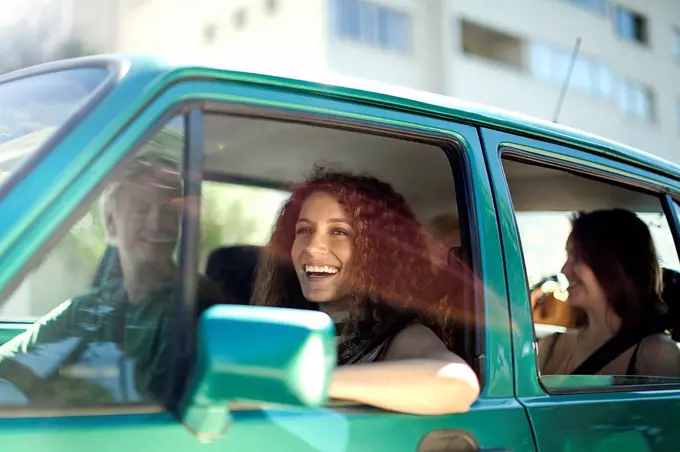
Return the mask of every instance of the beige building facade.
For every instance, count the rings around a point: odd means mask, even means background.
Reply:
[[[50,27],[50,38],[41,44],[49,48],[73,34],[97,52],[127,52],[162,53],[180,57],[199,57],[215,65],[252,67],[259,70],[306,73],[333,72],[447,95],[553,120],[562,85],[567,76],[576,42],[580,37],[580,46],[558,121],[680,162],[680,2],[665,0],[204,0],[10,0],[13,19],[0,21],[0,30],[25,18],[32,27]]]
[[[262,0],[232,0],[228,2],[213,0],[122,0],[117,50],[200,55],[217,65],[244,64],[273,71],[295,67],[304,72],[328,71],[390,83],[475,101],[552,120],[577,38],[582,40],[559,118],[562,123],[637,147],[675,161],[680,161],[680,2],[663,0]]]

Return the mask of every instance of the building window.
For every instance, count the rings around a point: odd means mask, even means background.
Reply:
[[[588,58],[580,57],[582,58],[577,57],[575,61],[571,76],[569,82],[571,87],[587,92],[593,91],[594,78],[592,73],[593,71],[593,66]],[[571,54],[568,54],[568,58],[571,59]]]
[[[680,98],[676,100],[676,117],[678,130],[680,133]]]
[[[680,28],[675,26],[672,30],[673,48],[674,55],[676,59],[680,60]]]
[[[644,119],[650,122],[655,121],[654,103],[654,95],[651,89],[637,82],[629,80],[626,80],[621,83],[620,96],[620,107],[624,113],[628,116]]]
[[[569,87],[604,98],[611,99],[614,95],[614,78],[613,71],[605,64],[587,56],[579,55],[575,62],[569,83]],[[573,50],[543,43],[532,43],[531,48],[531,57],[530,70],[535,77],[554,84],[562,84],[567,75]]]
[[[461,31],[463,52],[468,55],[471,55],[509,67],[521,70],[523,66],[522,57],[523,46],[522,39],[491,28],[465,20],[463,20],[460,27]]]
[[[203,31],[203,39],[206,44],[213,44],[216,40],[218,32],[218,26],[214,23],[209,23],[204,26]]]
[[[406,14],[393,9],[358,0],[334,0],[334,15],[336,27],[336,33],[341,37],[359,41],[394,51],[405,52],[410,49],[411,33],[411,18]]]
[[[377,8],[377,21],[378,39],[381,46],[399,51],[407,51],[409,47],[410,27],[410,19],[408,15],[397,11],[386,8]]]
[[[572,4],[596,13],[601,15],[605,15],[606,11],[606,0],[563,0]]]
[[[244,28],[246,24],[247,14],[246,16],[246,11],[244,8],[240,8],[236,11],[235,11],[232,18],[233,22],[233,27],[238,30],[240,30]]]
[[[614,90],[615,78],[612,70],[606,65],[595,61],[591,61],[591,74],[593,82],[592,88],[594,93],[602,97],[610,99],[614,97],[615,89]]]
[[[646,18],[640,14],[619,6],[615,10],[615,25],[617,34],[624,39],[631,40],[643,44],[648,44],[648,22]]]
[[[274,14],[278,10],[279,4],[278,0],[265,0],[265,7],[268,14]]]

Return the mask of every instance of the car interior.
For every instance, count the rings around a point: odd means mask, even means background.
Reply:
[[[472,265],[474,259],[469,244],[466,208],[457,195],[463,193],[463,173],[458,163],[456,143],[436,143],[411,136],[396,138],[386,135],[379,130],[358,133],[345,127],[330,128],[296,122],[214,113],[205,116],[205,148],[203,182],[228,187],[249,187],[278,193],[282,201],[291,185],[304,180],[316,164],[370,174],[391,184],[406,200],[422,223],[430,227],[435,218],[447,217],[457,224],[461,244],[451,247],[450,255],[465,259]],[[607,184],[562,170],[504,158],[504,169],[516,213],[531,212],[569,212],[602,208],[623,207],[639,213],[663,213],[658,198],[613,184]],[[267,239],[261,237],[255,240],[205,241],[201,243],[204,264],[201,272],[234,295],[236,303],[249,303],[259,253]],[[466,307],[476,320],[464,324],[455,343],[464,344],[464,349],[456,351],[480,374],[484,351],[484,333],[483,302],[478,295],[467,300]],[[279,205],[261,206],[249,197],[241,201],[251,219],[270,226],[277,215]],[[680,288],[680,275],[672,268],[664,268],[665,295],[673,310],[668,314],[677,317]],[[108,249],[102,260],[94,284],[100,283],[119,274],[115,249]],[[172,127],[166,127],[154,141],[156,145],[174,147],[168,151],[176,156],[183,142]],[[564,328],[558,325],[536,323],[536,339]],[[239,222],[238,218],[223,218],[224,228],[231,227],[230,221]],[[167,132],[172,136],[166,140],[161,136]],[[555,238],[563,246],[564,238]]]
[[[517,215],[527,212],[571,212],[618,208],[628,209],[640,215],[658,214],[661,223],[668,229],[668,241],[660,244],[653,235],[658,252],[663,259],[663,297],[670,309],[667,318],[667,324],[676,342],[680,340],[680,331],[672,327],[677,324],[680,296],[680,274],[677,267],[678,257],[675,244],[670,239],[670,229],[659,198],[654,196],[612,183],[605,183],[586,176],[559,169],[503,158],[503,164],[514,208]],[[536,339],[565,329],[561,325],[535,324]],[[560,247],[565,243],[564,237],[559,237]],[[550,275],[547,279],[557,280],[556,275]],[[561,301],[567,302],[568,296]]]
[[[455,193],[454,179],[445,154],[440,148],[423,143],[281,121],[264,120],[245,117],[215,115],[206,117],[206,176],[213,179],[237,180],[261,186],[285,187],[302,179],[314,163],[324,162],[352,170],[371,173],[389,182],[403,194],[423,223],[439,216],[453,213],[458,218],[457,198],[448,194]],[[664,214],[658,198],[614,184],[605,183],[566,171],[504,159],[504,169],[516,212],[570,212],[619,207],[628,209],[640,214]],[[257,254],[252,244],[241,248],[225,247],[215,250],[208,263],[205,274],[216,279],[220,271],[231,273],[236,281],[247,284],[252,282],[248,273],[233,264],[235,256],[255,262]],[[538,324],[536,330],[537,338],[564,329],[558,325]],[[674,291],[673,281],[678,279],[674,269],[664,268],[664,275],[668,294]],[[245,297],[248,291],[239,291],[240,297]],[[281,155],[281,159],[271,159],[271,155]],[[562,247],[566,238],[560,238]]]
[[[461,180],[455,178],[448,154],[455,158],[455,150],[453,145],[445,152],[441,147],[425,142],[394,138],[379,134],[360,133],[338,128],[321,127],[285,121],[277,121],[229,115],[212,114],[205,117],[205,149],[203,179],[205,185],[222,185],[224,194],[232,188],[250,188],[284,194],[280,199],[284,200],[292,185],[303,181],[317,165],[369,174],[389,183],[403,195],[420,221],[427,226],[436,218],[446,217],[453,223],[460,223],[456,193]],[[204,266],[200,271],[233,297],[237,303],[249,304],[258,260],[266,238],[259,237],[255,239],[201,244]],[[461,340],[455,341],[465,345],[458,351],[473,367],[483,352],[483,321],[460,328]],[[241,200],[246,207],[245,211],[258,221],[270,225],[275,220],[280,204],[274,207],[259,205],[257,201],[249,198]],[[115,263],[101,266],[95,285],[120,272]],[[451,258],[468,256],[465,246],[453,246],[450,251]],[[239,218],[225,218],[223,228],[238,228]],[[221,202],[221,198],[206,200],[204,189],[203,210]],[[154,142],[167,144],[174,141],[156,137]],[[478,309],[471,305],[468,312],[483,312],[481,305]],[[465,233],[464,227],[462,231],[440,231]]]
[[[213,114],[205,117],[206,142],[205,147],[204,180],[287,191],[292,185],[303,181],[317,165],[369,174],[389,183],[404,197],[420,221],[429,227],[437,217],[447,217],[460,228],[459,207],[456,198],[458,179],[446,153],[454,160],[456,151],[452,144],[447,152],[437,145],[411,139],[397,139],[378,133],[360,133],[341,128],[329,128],[286,121],[261,119],[229,115]],[[209,251],[204,270],[205,275],[233,294],[239,303],[247,303],[250,298],[259,251],[265,242],[221,243]],[[475,325],[466,325],[457,343],[466,345],[458,351],[473,367],[483,352],[483,329]],[[451,246],[450,256],[462,257],[469,254],[464,246]],[[278,211],[268,210],[266,222],[272,223]],[[470,312],[476,312],[475,306],[468,306]],[[461,231],[434,231],[444,233]]]
[[[423,224],[444,214],[456,218],[463,237],[466,233],[456,193],[461,191],[462,177],[450,163],[447,153],[455,163],[455,147],[441,147],[420,141],[388,137],[380,134],[359,133],[340,128],[319,127],[294,122],[215,114],[206,116],[205,127],[206,133],[204,179],[216,182],[225,182],[286,191],[293,184],[302,181],[317,163],[374,175],[392,184],[405,198]],[[545,166],[531,165],[504,159],[504,169],[516,212],[568,212],[620,207],[639,213],[663,213],[659,200],[647,194]],[[259,252],[264,242],[219,244],[209,251],[204,271],[206,276],[232,291],[239,303],[247,303],[250,297]],[[476,325],[467,325],[462,338],[466,344],[465,358],[476,369],[483,352],[483,321],[479,304],[467,307],[475,311]],[[677,304],[680,275],[667,267],[664,271],[667,295],[672,305]],[[564,329],[558,325],[536,324],[536,338]],[[451,248],[451,255],[470,256],[470,249],[465,249],[466,241],[462,240],[460,248]]]

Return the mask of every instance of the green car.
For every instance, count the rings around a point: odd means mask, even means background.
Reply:
[[[0,344],[0,450],[5,451],[258,451],[680,451],[680,378],[605,376],[539,375],[537,360],[537,339],[565,327],[533,321],[530,287],[547,276],[560,273],[572,212],[619,207],[633,211],[649,225],[666,275],[667,303],[675,304],[680,238],[680,167],[646,153],[563,126],[431,94],[323,75],[313,80],[176,63],[151,57],[99,56],[47,64],[0,76]],[[392,184],[412,208],[419,220],[471,269],[477,284],[470,283],[463,301],[467,318],[456,319],[456,351],[477,373],[482,393],[466,414],[415,416],[328,398],[328,390],[336,364],[335,327],[329,316],[320,312],[248,305],[258,256],[289,193],[319,163],[371,174]],[[148,259],[156,253],[171,255],[179,281],[117,317],[121,288],[132,283],[122,277],[135,255]],[[178,195],[152,214],[169,221],[140,240],[133,230],[151,210],[146,186],[121,201],[122,179],[139,160],[171,182],[162,187]],[[140,350],[135,362],[112,343],[82,338],[123,337],[127,348]],[[10,345],[28,337],[36,344],[31,355],[18,359]],[[163,273],[150,260],[138,275]],[[2,378],[6,369],[24,372],[16,382]],[[112,214],[124,209],[131,215],[122,219]]]

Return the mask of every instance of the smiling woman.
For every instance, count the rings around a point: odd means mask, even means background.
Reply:
[[[295,232],[295,239],[292,246],[291,257],[305,298],[311,302],[324,303],[323,310],[330,313],[335,310],[333,305],[349,295],[347,284],[343,284],[347,271],[351,271],[350,262],[352,255],[352,242],[355,233],[351,221],[342,205],[332,195],[322,192],[318,192],[309,196],[300,210]],[[344,305],[336,308],[343,309]]]
[[[296,188],[281,212],[262,260],[255,284],[253,304],[323,310],[336,322],[339,365],[360,364],[351,368],[341,367],[336,374],[329,392],[332,397],[362,402],[387,409],[422,414],[440,414],[466,411],[479,394],[479,384],[473,370],[458,356],[448,350],[445,341],[451,346],[452,307],[459,293],[436,286],[437,276],[442,270],[427,245],[426,233],[405,201],[391,186],[375,178],[344,172],[318,169],[310,179]]]
[[[563,335],[558,334],[539,342],[539,349],[544,350],[541,371],[546,374],[587,373],[585,357],[592,352],[592,342],[596,346],[616,335],[628,334],[640,337],[631,344],[632,352],[625,353],[628,361],[623,360],[624,356],[616,357],[601,368],[604,374],[646,375],[680,377],[680,352],[671,338],[664,333],[662,319],[668,308],[662,297],[661,271],[652,237],[645,223],[632,212],[622,209],[609,209],[580,214],[574,217],[572,231],[567,242],[567,260],[562,270],[569,282],[569,304],[584,313],[584,326],[578,330],[572,330]],[[566,358],[557,360],[556,352]]]

